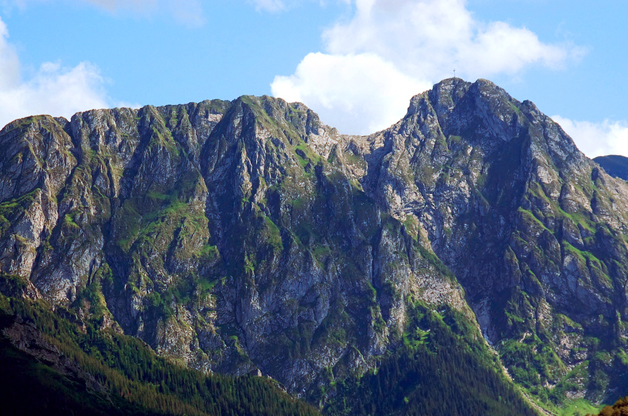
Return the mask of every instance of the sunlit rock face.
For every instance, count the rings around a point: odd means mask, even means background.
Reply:
[[[217,100],[188,105],[88,111],[69,120],[40,116],[14,121],[0,133],[0,267],[7,289],[12,278],[22,282],[17,294],[75,308],[85,319],[100,318],[103,325],[141,338],[161,354],[202,370],[241,374],[259,370],[280,381],[289,391],[306,396],[324,382],[328,370],[340,378],[370,370],[402,343],[410,306],[418,302],[436,311],[451,308],[469,320],[498,351],[514,380],[537,392],[560,388],[571,397],[601,398],[626,369],[622,353],[626,340],[627,229],[628,187],[585,157],[561,128],[529,102],[519,102],[489,81],[466,82],[449,78],[411,100],[406,116],[391,128],[370,136],[345,136],[321,123],[317,115],[303,105],[266,97],[242,97],[231,102]]]

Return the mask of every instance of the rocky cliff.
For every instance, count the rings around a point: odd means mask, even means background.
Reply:
[[[481,80],[471,84],[456,80],[447,80],[413,99],[406,117],[390,129],[369,138],[369,142],[388,143],[389,149],[378,161],[378,170],[362,178],[365,186],[395,219],[414,224],[439,257],[453,272],[466,291],[466,298],[476,315],[486,339],[497,348],[515,380],[541,396],[602,398],[606,390],[624,384],[626,328],[626,245],[628,189],[623,181],[610,177],[595,163],[584,156],[560,127],[528,101],[519,102],[490,82]],[[365,158],[370,151],[363,147]]]
[[[391,128],[366,137],[341,136],[303,105],[266,97],[242,97],[232,102],[214,100],[188,105],[88,111],[69,120],[40,116],[14,121],[0,132],[0,287],[5,294],[40,299],[75,310],[79,319],[142,338],[160,354],[200,370],[237,374],[260,370],[283,383],[290,392],[326,402],[331,381],[373,371],[413,336],[415,341],[429,339],[430,327],[416,327],[416,309],[432,311],[452,328],[467,325],[464,337],[474,349],[484,349],[480,333],[499,353],[514,380],[544,401],[580,396],[599,401],[615,386],[625,387],[626,300],[628,187],[581,154],[561,128],[529,102],[519,102],[489,81],[466,82],[452,78],[413,98],[405,117]]]

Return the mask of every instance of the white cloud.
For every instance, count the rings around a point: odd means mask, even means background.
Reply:
[[[247,0],[249,3],[254,5],[258,11],[264,11],[273,13],[283,11],[288,9],[293,6],[297,5],[305,1],[309,1],[311,2],[316,0]],[[347,4],[350,4],[352,0],[318,0],[318,2],[321,6],[325,6],[332,2],[339,2]]]
[[[251,3],[255,5],[255,6],[258,11],[263,11],[276,12],[286,9],[286,4],[281,0],[251,0]]]
[[[383,73],[380,66],[365,66],[361,72],[372,72],[356,79],[346,78],[342,86],[347,90],[361,92],[354,97],[364,100],[351,106],[345,104],[333,108],[337,113],[335,118],[341,121],[335,126],[345,133],[368,133],[364,128],[356,130],[353,121],[358,116],[355,108],[363,108],[365,120],[374,114],[380,114],[381,123],[391,124],[404,115],[402,110],[394,114],[389,108],[407,108],[407,94],[391,93],[382,98],[381,73],[394,74],[401,77],[400,81],[385,81],[408,85],[430,85],[452,75],[454,68],[457,74],[469,79],[486,78],[503,73],[515,76],[531,65],[539,65],[555,69],[582,55],[584,50],[572,46],[542,43],[536,34],[525,28],[517,28],[503,22],[484,23],[477,21],[466,7],[466,0],[354,0],[355,13],[351,20],[338,23],[323,33],[327,56],[354,62],[355,57],[364,54],[375,57],[389,66]],[[322,54],[313,54],[303,60],[292,77],[276,77],[271,87],[274,94],[281,95],[288,91],[301,96],[304,102],[316,111],[323,112],[322,103],[340,101],[330,99],[337,94],[324,86],[336,86],[336,72],[324,72],[329,59],[324,59]],[[312,69],[318,61],[323,72],[333,79],[323,80],[319,71]],[[316,98],[302,91],[316,91]],[[364,81],[368,80],[378,80],[376,86]],[[309,71],[302,70],[307,61]],[[353,115],[344,113],[350,107]],[[415,89],[410,95],[423,92]],[[287,86],[288,79],[294,81]],[[323,117],[324,122],[332,121]]]
[[[15,119],[36,114],[48,114],[69,117],[75,112],[95,108],[107,107],[108,103],[104,89],[104,81],[97,67],[88,63],[82,63],[72,68],[66,68],[57,63],[44,63],[33,77],[28,80],[23,80],[20,75],[20,64],[18,56],[11,44],[7,41],[8,31],[5,24],[0,19],[0,127]]]
[[[552,119],[558,123],[572,138],[581,151],[591,158],[606,155],[619,155],[628,156],[628,123],[624,121],[617,121],[605,120],[600,123],[594,123],[586,121],[575,121],[559,116],[553,116]]]
[[[164,2],[166,10],[171,13],[175,20],[179,23],[189,27],[202,27],[206,22],[202,4],[200,0],[169,0]]]
[[[76,3],[84,3],[92,5],[114,14],[128,12],[143,15],[152,15],[160,13],[169,15],[177,22],[189,27],[199,27],[206,23],[201,0],[72,0]],[[45,2],[55,0],[2,0],[2,4],[6,7],[13,5],[24,8],[31,3]],[[269,1],[279,1],[277,0],[266,0]]]
[[[517,28],[503,22],[482,23],[474,19],[464,0],[356,0],[356,14],[349,23],[340,23],[327,30],[323,35],[329,53],[338,54],[368,52],[376,53],[394,63],[402,70],[435,80],[451,75],[454,68],[462,75],[470,78],[485,77],[498,73],[516,73],[533,63],[555,68],[563,64],[571,57],[576,57],[581,54],[582,50],[564,45],[551,45],[541,42],[534,33],[525,28]]]
[[[145,14],[151,14],[159,12],[166,13],[172,16],[174,20],[184,25],[192,27],[201,27],[205,22],[201,0],[75,0],[77,1],[89,3],[105,9],[113,13],[129,10],[136,13]]]
[[[18,56],[14,49],[6,40],[8,37],[8,30],[5,23],[0,19],[0,91],[9,88],[19,82],[20,74],[20,65]]]
[[[317,110],[323,121],[333,126],[341,126],[348,131],[365,131],[372,132],[388,127],[391,120],[398,119],[407,109],[410,98],[415,94],[430,87],[430,83],[418,81],[401,73],[393,64],[384,60],[377,55],[368,53],[353,55],[331,55],[319,53],[313,53],[306,56],[299,65],[294,75],[288,77],[276,76],[272,85],[272,93],[289,101],[302,101]]]
[[[158,6],[158,0],[78,0],[84,2],[93,4],[100,7],[104,8],[112,12],[122,9],[126,8],[133,9],[140,11],[153,9]]]

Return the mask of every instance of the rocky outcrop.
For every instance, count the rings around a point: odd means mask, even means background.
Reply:
[[[451,78],[413,99],[406,117],[390,129],[367,139],[367,143],[379,143],[377,148],[362,146],[361,153],[372,167],[361,179],[374,198],[399,221],[416,224],[417,233],[425,238],[439,257],[454,273],[463,287],[487,340],[498,348],[517,381],[536,392],[558,385],[560,394],[571,389],[592,399],[601,400],[606,388],[620,383],[618,375],[625,370],[617,357],[625,343],[626,285],[628,189],[623,181],[612,178],[582,154],[560,127],[529,102],[518,102],[489,81],[480,80],[472,84]]]
[[[361,372],[376,365],[378,357],[400,342],[405,323],[405,299],[410,295],[435,306],[450,304],[472,317],[456,279],[442,271],[445,267],[364,191],[346,163],[342,137],[321,123],[316,115],[302,105],[269,98],[243,97],[231,103],[216,101],[172,107],[91,111],[75,115],[70,122],[46,117],[18,121],[5,128],[0,141],[10,163],[1,172],[4,196],[0,209],[3,217],[1,267],[4,274],[34,286],[38,296],[79,309],[82,317],[99,316],[103,324],[142,338],[160,353],[203,370],[244,374],[257,369],[281,381],[292,392],[305,393],[323,372],[343,360],[349,372]]]
[[[290,392],[307,395],[326,379],[329,370],[338,378],[377,367],[379,360],[402,344],[410,305],[416,301],[437,311],[449,306],[474,323],[501,354],[514,379],[535,394],[603,396],[624,367],[620,347],[625,344],[628,187],[581,154],[561,128],[529,102],[519,102],[489,81],[466,82],[450,78],[412,99],[406,116],[391,128],[370,136],[343,136],[321,123],[316,114],[301,104],[265,97],[242,97],[232,102],[215,100],[189,105],[89,111],[77,114],[70,121],[43,116],[14,121],[0,133],[0,267],[6,287],[23,296],[40,297],[74,308],[83,317],[143,339],[161,354],[202,370],[243,374],[258,370],[282,382]]]

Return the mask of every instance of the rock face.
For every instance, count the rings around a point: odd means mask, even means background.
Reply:
[[[374,197],[398,220],[414,224],[462,285],[487,340],[497,348],[515,380],[543,397],[542,385],[555,395],[563,394],[600,399],[607,387],[622,384],[621,374],[624,370],[623,347],[626,342],[626,285],[628,189],[623,181],[612,178],[579,151],[561,128],[529,102],[518,102],[492,83],[482,80],[470,84],[457,80],[447,80],[413,99],[406,117],[390,129],[370,138],[366,142],[388,144],[388,150],[371,164],[378,166],[361,179]],[[367,160],[376,153],[364,147],[363,153]]]
[[[581,396],[596,400],[621,381],[628,359],[622,348],[626,342],[628,187],[581,154],[561,128],[529,102],[518,102],[489,81],[466,82],[452,78],[413,98],[405,117],[389,129],[367,137],[343,136],[321,123],[314,113],[301,104],[261,96],[157,108],[97,110],[76,114],[71,121],[43,116],[13,121],[0,134],[0,290],[72,307],[85,319],[99,319],[102,325],[142,338],[161,354],[202,370],[242,374],[258,370],[280,381],[293,393],[308,395],[323,382],[330,368],[336,377],[364,373],[404,341],[410,303],[417,301],[437,311],[448,306],[479,326],[484,336],[500,353],[514,380],[542,399]]]

